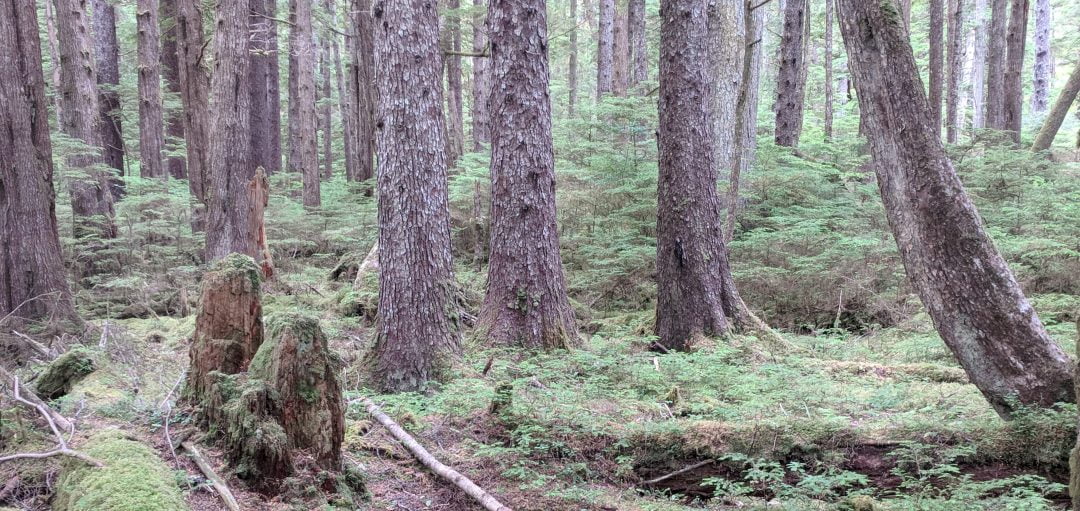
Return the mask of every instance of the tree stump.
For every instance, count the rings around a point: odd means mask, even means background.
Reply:
[[[224,419],[220,430],[224,433],[224,445],[227,457],[237,476],[247,481],[260,491],[271,491],[278,487],[276,483],[293,472],[289,441],[279,421],[283,411],[273,389],[265,381],[246,379],[242,374],[229,383],[238,394],[227,400],[221,410]],[[219,386],[215,391],[223,390]]]
[[[264,338],[260,292],[261,271],[252,258],[238,254],[232,254],[216,263],[203,279],[200,303],[190,353],[190,363],[184,395],[187,400],[197,403],[205,400],[212,381],[209,375],[215,371],[225,374],[235,374],[245,370],[262,343]]]

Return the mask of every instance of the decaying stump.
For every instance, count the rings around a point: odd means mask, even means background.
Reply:
[[[222,410],[223,416],[222,430],[227,457],[237,476],[250,482],[259,489],[266,490],[272,489],[275,482],[291,474],[292,468],[288,439],[279,421],[283,411],[275,391],[262,380],[251,380],[242,375],[237,375],[231,384],[236,385],[232,388],[237,394],[226,402]],[[219,378],[219,384],[224,383],[224,379]]]
[[[256,170],[255,174],[249,184],[250,203],[252,210],[251,218],[254,225],[253,231],[257,237],[256,243],[257,261],[260,267],[264,278],[269,279],[273,276],[274,270],[272,258],[268,246],[265,225],[264,213],[269,201],[269,183],[264,169],[260,166]]]
[[[354,282],[354,288],[358,289],[362,287],[364,282],[365,276],[371,273],[377,273],[379,268],[378,255],[378,243],[377,240],[359,267]]]
[[[184,395],[189,401],[198,403],[205,400],[211,381],[209,376],[211,372],[234,374],[245,370],[263,341],[262,309],[260,291],[261,271],[252,258],[237,254],[232,254],[216,263],[203,279],[200,303],[190,353],[190,366]]]
[[[35,384],[36,393],[46,400],[56,399],[65,395],[70,392],[74,384],[95,370],[93,353],[90,349],[77,345],[50,363]]]

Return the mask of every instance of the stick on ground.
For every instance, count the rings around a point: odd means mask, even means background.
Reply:
[[[188,451],[189,455],[211,483],[214,488],[221,497],[229,511],[240,511],[240,506],[229,488],[225,482],[213,469],[205,458],[201,454],[193,443],[189,441],[185,441],[180,444],[182,449]]]

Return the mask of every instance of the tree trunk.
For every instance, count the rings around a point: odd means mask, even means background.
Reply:
[[[1048,335],[1005,262],[983,228],[981,219],[967,196],[939,138],[934,136],[928,101],[922,91],[918,71],[906,34],[891,11],[878,3],[859,0],[838,0],[839,16],[860,103],[867,120],[868,135],[883,202],[909,278],[933,320],[937,330],[975,384],[999,413],[1007,417],[1016,402],[1042,406],[1073,400],[1071,360]]]
[[[206,260],[212,261],[224,258],[232,253],[257,257],[257,240],[255,221],[251,218],[252,206],[248,191],[249,184],[255,174],[255,168],[250,161],[250,106],[249,69],[250,44],[248,0],[219,0],[215,21],[216,28],[213,40],[214,67],[210,98],[211,125],[209,135],[209,203],[206,242]]]
[[[119,94],[119,48],[116,32],[116,7],[105,0],[94,0],[92,5],[93,15],[94,54],[97,73],[98,97],[101,119],[99,124],[105,162],[109,167],[117,170],[121,176],[124,172],[124,143],[122,135],[122,129]],[[58,111],[58,119],[63,117],[62,112]]]
[[[376,177],[374,164],[376,128],[375,122],[376,92],[373,36],[375,29],[371,13],[372,7],[371,0],[354,0],[356,3],[353,11],[357,36],[353,38],[352,58],[353,68],[350,74],[350,84],[355,98],[357,138],[356,143],[359,165],[359,172],[356,176],[356,181],[364,181]]]
[[[941,132],[944,64],[944,0],[929,0],[930,19],[929,26],[929,80],[928,95],[932,124],[932,128],[940,139]]]
[[[745,32],[744,71],[744,79],[743,88],[746,94],[741,109],[741,126],[739,138],[739,144],[742,149],[742,154],[738,168],[744,173],[754,161],[757,144],[757,130],[758,108],[760,100],[761,80],[761,70],[763,65],[765,28],[765,12],[764,8],[751,9],[755,4],[744,6],[744,24],[747,28]],[[752,4],[751,0],[747,0],[748,4]]]
[[[669,349],[688,349],[697,337],[726,334],[733,322],[738,323],[745,310],[733,284],[722,234],[719,197],[716,189],[717,171],[713,161],[712,133],[709,110],[705,108],[710,96],[708,73],[706,0],[662,0],[661,9],[659,122],[658,139],[659,149],[657,279],[658,292],[655,330],[661,344]]]
[[[471,106],[473,151],[481,151],[484,144],[490,143],[491,138],[489,112],[487,103],[490,92],[489,77],[489,59],[483,58],[473,58],[472,63],[472,101]],[[473,5],[474,11],[473,20],[473,51],[478,53],[484,52],[487,47],[486,26],[486,13],[481,7],[486,5],[485,0],[474,0]],[[571,74],[569,87],[571,96],[570,114],[572,115],[576,97],[576,30],[571,30]],[[576,0],[571,0],[571,10],[575,5]]]
[[[1040,116],[1046,112],[1049,106],[1049,98],[1054,72],[1054,63],[1051,51],[1052,21],[1051,0],[1035,0],[1035,53],[1032,89],[1031,110],[1035,116]]]
[[[463,153],[464,139],[461,56],[456,54],[444,55],[444,64],[446,73],[448,122],[447,140],[449,155],[448,163],[452,168]],[[455,53],[461,53],[461,23],[458,13],[447,15],[445,20],[446,40],[445,48]],[[447,8],[456,11],[460,6],[459,0],[447,0]]]
[[[630,81],[629,85],[632,87],[648,79],[648,54],[646,38],[646,11],[645,0],[628,0],[628,32],[631,60]]]
[[[177,0],[177,33],[179,64],[179,74],[186,153],[186,159],[189,190],[194,201],[192,220],[193,230],[202,230],[209,198],[209,116],[209,76],[205,67],[201,4],[198,0]]]
[[[607,94],[613,91],[614,83],[614,34],[615,0],[599,0],[599,6],[598,12],[597,57],[596,98],[598,102]]]
[[[985,116],[984,123],[986,129],[1004,130],[1005,86],[1006,60],[1007,49],[1006,38],[1001,36],[1007,31],[1007,7],[1010,0],[991,0],[991,14],[988,31],[988,42],[985,105]]]
[[[777,78],[777,97],[774,109],[776,119],[775,126],[775,141],[777,145],[797,148],[802,128],[805,87],[805,66],[806,50],[805,31],[807,0],[787,0],[784,11],[783,30],[780,45],[780,65]]]
[[[278,27],[278,22],[272,22],[268,24],[269,31],[268,35],[269,41],[268,50],[270,54],[269,63],[267,70],[267,89],[268,113],[269,151],[271,157],[266,160],[266,172],[271,175],[282,171],[282,166],[280,70]],[[266,0],[266,13],[271,17],[277,17],[277,0]]]
[[[833,2],[829,0],[825,1],[825,40],[824,44],[825,80],[824,87],[825,91],[824,124],[825,138],[826,142],[831,142],[833,137],[834,103],[833,52],[833,26],[834,22],[833,7]]]
[[[60,121],[61,132],[84,143],[91,148],[98,149],[102,147],[100,124],[101,120],[97,92],[96,73],[91,58],[91,49],[87,24],[87,9],[86,0],[56,0],[57,22],[61,72],[61,94],[64,116]],[[81,154],[68,157],[67,162],[68,166],[81,172],[82,176],[72,176],[69,186],[72,198],[72,207],[76,221],[75,232],[76,237],[93,236],[111,238],[116,236],[116,228],[113,222],[114,210],[114,198],[111,190],[109,173],[95,169],[96,164],[103,163],[103,157]]]
[[[975,0],[975,9],[973,17],[975,21],[972,74],[971,80],[972,86],[972,132],[986,128],[986,120],[987,66],[989,57],[988,48],[988,35],[987,0]]]
[[[1011,5],[1007,39],[1007,59],[1005,71],[1004,94],[1003,129],[1009,132],[1014,144],[1019,144],[1022,126],[1023,98],[1023,75],[1028,16],[1030,0],[1012,0]]]
[[[455,286],[451,259],[445,135],[437,13],[435,3],[425,0],[376,1],[372,9],[375,29],[375,58],[379,99],[376,125],[379,157],[378,192],[380,258],[378,320],[376,339],[369,356],[375,385],[385,391],[407,391],[422,389],[427,381],[437,378],[451,358],[461,350],[455,323],[457,315],[452,295]]]
[[[263,167],[268,173],[272,173],[274,160],[280,161],[280,155],[273,152],[272,141],[273,132],[272,119],[274,115],[279,115],[280,106],[271,104],[270,86],[272,81],[277,80],[277,76],[271,73],[271,64],[279,58],[273,50],[277,33],[273,30],[276,22],[269,19],[268,0],[249,0],[248,5],[250,12],[248,19],[250,46],[250,61],[248,69],[248,78],[250,113],[250,131],[249,164],[254,168]]]
[[[736,126],[739,112],[738,98],[742,82],[745,44],[743,7],[745,0],[710,0],[707,5],[708,17],[708,53],[710,81],[713,85],[710,92],[710,105],[711,109],[713,161],[719,173],[729,174],[735,161],[735,156],[738,152]]]
[[[625,5],[617,0],[615,11],[613,33],[613,92],[618,96],[625,96],[628,88],[630,67],[630,49],[628,35],[628,17]]]
[[[165,89],[169,96],[179,98],[180,92],[177,32],[176,28],[177,18],[177,0],[161,0],[160,18],[161,32],[161,56],[162,74],[165,84]],[[184,138],[182,113],[180,109],[169,109],[165,111],[166,120],[165,133],[165,150],[170,154],[166,160],[166,167],[170,176],[177,179],[187,178],[185,159],[178,155],[181,143]]]
[[[322,179],[327,180],[332,179],[334,159],[332,144],[332,101],[330,64],[329,59],[331,57],[328,40],[334,36],[327,31],[326,35],[320,39],[319,57],[321,80],[320,102],[318,106],[322,149]]]
[[[339,39],[336,35],[330,38],[332,58],[334,62],[334,71],[339,104],[339,115],[341,119],[342,132],[343,152],[345,163],[345,176],[347,181],[353,181],[358,171],[359,160],[356,151],[356,120],[353,115],[355,98],[350,89],[346,84],[345,77],[342,68],[342,63]],[[355,37],[355,28],[349,15],[349,3],[344,6],[344,23],[338,19],[335,9],[335,0],[327,0],[327,6],[335,25],[347,27],[346,38],[346,45],[347,55],[350,47],[349,40]]]
[[[58,236],[53,179],[53,163],[36,8],[34,0],[16,0],[0,4],[0,86],[0,184],[0,264],[0,318],[11,314],[15,317],[32,320],[79,321],[72,304]]]
[[[164,144],[162,101],[160,85],[160,43],[158,18],[159,6],[158,0],[138,0],[136,8],[138,59],[138,71],[140,176],[146,178],[167,178],[162,156]]]
[[[1046,150],[1050,148],[1071,106],[1075,101],[1080,90],[1080,61],[1078,61],[1066,84],[1045,119],[1032,147],[1035,152]]]
[[[290,102],[296,101],[296,107],[290,105],[290,111],[295,111],[295,116],[290,115],[291,141],[291,164],[295,170],[302,173],[303,187],[303,203],[306,208],[318,208],[321,204],[320,176],[318,162],[316,97],[315,82],[315,63],[318,56],[313,43],[312,0],[292,0],[294,7],[294,25],[290,27],[289,47],[291,60],[295,65],[290,68],[290,79],[295,82],[297,95],[290,97]]]
[[[56,25],[56,16],[54,10],[54,2],[47,0],[44,4],[44,10],[46,18],[46,36],[50,58],[51,70],[51,89],[49,92],[53,97],[53,101],[57,120],[65,118],[62,109],[62,100],[59,92],[61,89],[59,47]],[[95,21],[95,26],[99,25]]]
[[[565,278],[561,262],[556,217],[554,157],[551,129],[551,107],[548,92],[549,77],[547,20],[544,0],[492,0],[489,18],[492,58],[492,144],[491,169],[492,189],[490,250],[487,293],[479,315],[480,322],[488,331],[488,339],[496,345],[523,346],[529,349],[550,349],[569,348],[580,344],[573,312],[567,298]]]
[[[957,142],[963,108],[960,95],[960,90],[964,69],[964,0],[948,0],[948,81],[946,89],[946,140],[953,144]]]

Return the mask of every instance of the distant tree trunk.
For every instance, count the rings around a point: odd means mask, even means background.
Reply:
[[[187,172],[190,192],[195,201],[192,222],[194,230],[201,230],[209,200],[209,152],[210,145],[209,132],[209,76],[205,67],[201,4],[198,0],[177,0],[177,33],[179,64],[179,75],[185,139]]]
[[[972,126],[974,132],[986,128],[986,107],[988,48],[988,35],[987,0],[975,0],[975,4],[973,18],[975,23],[971,81],[972,85]]]
[[[161,0],[160,18],[161,32],[161,56],[162,74],[165,84],[165,90],[170,96],[174,95],[178,98],[180,94],[178,45],[176,32],[177,14],[177,0]],[[186,178],[186,166],[184,157],[179,156],[179,148],[184,136],[182,111],[178,109],[170,109],[165,111],[166,122],[165,131],[165,150],[172,154],[166,158],[166,167],[170,176],[177,179]]]
[[[744,80],[743,87],[745,94],[741,109],[739,136],[738,144],[742,149],[739,167],[740,172],[745,172],[754,161],[757,144],[757,131],[758,109],[760,98],[761,69],[763,65],[765,28],[765,12],[763,8],[752,9],[753,5],[752,0],[748,0],[744,8],[745,41],[744,62]]]
[[[164,144],[162,101],[160,85],[160,43],[158,18],[159,4],[158,0],[138,0],[136,8],[138,59],[138,78],[140,145],[140,176],[146,178],[167,178],[162,156]]]
[[[964,72],[964,12],[963,8],[964,0],[948,0],[948,81],[946,89],[946,139],[948,143],[957,143],[960,126],[960,119],[963,108],[960,93],[960,89]]]
[[[98,99],[101,116],[100,125],[104,162],[123,176],[124,170],[124,140],[123,142],[119,94],[119,48],[116,32],[116,7],[105,0],[94,0],[92,5],[93,19],[94,54],[97,73]],[[58,118],[63,118],[62,112],[58,111]],[[56,60],[53,65],[58,65]]]
[[[462,68],[460,55],[444,55],[444,62],[447,84],[447,92],[448,128],[447,139],[449,154],[449,165],[453,167],[463,153],[464,141],[462,83]],[[446,17],[444,29],[446,30],[446,43],[445,48],[457,53],[461,52],[461,32],[459,15],[455,13]],[[459,0],[447,0],[447,9],[456,10],[460,7]]]
[[[57,119],[65,118],[62,109],[62,102],[59,91],[61,90],[59,47],[56,25],[56,16],[54,10],[54,2],[50,1],[44,1],[46,21],[46,36],[47,40],[51,66],[51,91]],[[95,20],[95,26],[99,25]],[[98,48],[97,43],[94,48]]]
[[[833,137],[834,103],[833,53],[833,1],[827,0],[825,4],[825,40],[824,44],[825,80],[824,86],[825,92],[824,124],[825,138],[826,142],[831,142]]]
[[[1032,147],[1035,152],[1046,150],[1050,148],[1065,117],[1080,92],[1080,61],[1078,61],[1066,84],[1060,93],[1052,108],[1047,115]]]
[[[805,92],[805,75],[804,71],[806,54],[805,28],[807,0],[787,0],[785,6],[782,35],[780,45],[780,65],[776,84],[777,94],[774,110],[776,119],[775,126],[775,141],[777,145],[797,148],[802,127]]]
[[[701,107],[710,97],[707,46],[708,37],[706,0],[663,0],[661,6],[659,122],[658,139],[659,149],[657,279],[658,291],[655,330],[661,344],[669,349],[688,349],[697,337],[723,334],[746,313],[732,280],[721,228],[720,202],[716,188],[717,172],[713,161],[712,134],[709,110]]]
[[[292,165],[298,171],[302,173],[303,187],[303,205],[308,208],[318,208],[321,204],[320,176],[318,162],[316,97],[315,82],[315,64],[317,57],[313,42],[312,0],[292,0],[294,23],[290,28],[290,56],[295,66],[290,68],[290,79],[296,83],[296,95],[290,98],[290,102],[295,101],[297,106],[290,105],[290,110],[295,112],[295,116],[290,115]]]
[[[492,0],[489,21],[492,55],[492,144],[491,171],[492,187],[490,251],[487,293],[478,319],[488,332],[488,339],[496,345],[521,346],[531,349],[569,348],[580,344],[573,312],[569,303],[560,255],[556,214],[554,158],[551,128],[551,107],[548,95],[548,40],[545,0]]]
[[[342,132],[343,152],[345,163],[345,176],[348,181],[353,181],[358,173],[359,160],[356,151],[356,120],[353,114],[354,110],[353,104],[355,99],[351,89],[347,86],[342,68],[342,63],[339,38],[335,35],[330,38],[332,58],[334,62],[334,71],[339,104],[339,115],[341,119]],[[336,25],[346,27],[346,45],[347,55],[351,55],[349,40],[355,37],[355,28],[349,15],[350,7],[347,1],[344,10],[344,22],[339,20],[334,7],[337,0],[327,0],[326,5]]]
[[[288,172],[293,173],[302,172],[298,162],[301,158],[299,154],[300,148],[298,141],[298,133],[299,129],[298,120],[299,115],[298,108],[300,104],[298,97],[298,77],[297,72],[299,65],[295,47],[294,35],[296,24],[296,0],[288,0],[288,10],[289,32],[287,40],[288,44],[288,52],[287,61],[288,65],[287,88],[287,116],[288,120],[286,128],[286,168]]]
[[[328,180],[332,178],[334,158],[331,140],[332,136],[332,111],[331,104],[332,100],[329,43],[325,40],[332,37],[327,30],[327,35],[320,39],[319,58],[319,63],[321,78],[320,102],[318,106],[322,148],[322,179]]]
[[[912,0],[899,0],[900,5],[904,23],[905,30],[907,31],[910,38],[910,26],[912,15]]]
[[[357,124],[356,148],[359,162],[359,172],[356,176],[356,181],[365,181],[375,177],[374,161],[376,140],[375,110],[376,104],[376,91],[373,36],[375,29],[371,12],[372,8],[370,0],[355,0],[354,14],[356,35],[353,39],[352,58],[352,69],[349,82],[354,94]]]
[[[472,63],[472,99],[471,106],[473,151],[481,151],[484,144],[489,143],[491,139],[489,113],[487,102],[490,91],[489,80],[489,58],[473,58]],[[474,0],[473,5],[474,10],[473,23],[473,52],[483,52],[487,48],[486,29],[486,13],[481,7],[486,6],[485,0]],[[571,81],[569,86],[571,93],[571,116],[574,107],[576,88],[576,30],[571,30]],[[571,0],[571,7],[573,8],[575,0]]]
[[[379,165],[378,179],[379,237],[379,315],[374,344],[368,356],[375,386],[384,391],[410,391],[424,388],[427,381],[437,378],[460,349],[460,339],[455,326],[454,278],[451,257],[446,153],[438,27],[436,4],[427,0],[377,0],[372,11],[375,30],[375,64],[380,71],[376,76],[379,98],[377,118]]]
[[[248,83],[250,99],[250,149],[249,163],[254,167],[262,167],[272,174],[274,160],[280,161],[280,155],[274,153],[271,139],[274,133],[271,120],[275,114],[279,115],[279,106],[271,104],[270,82],[277,79],[277,75],[271,76],[271,64],[279,58],[272,48],[276,34],[273,29],[276,22],[269,19],[270,14],[267,0],[249,0],[248,5],[250,12],[248,18],[250,45],[250,61],[248,71]]]
[[[279,53],[278,22],[270,22],[268,26],[268,33],[269,45],[267,50],[270,54],[267,75],[268,126],[269,136],[269,152],[272,156],[266,159],[265,171],[269,174],[281,173],[282,167],[281,124],[280,64]],[[266,14],[270,17],[277,17],[277,0],[266,0]]]
[[[224,258],[233,252],[257,258],[257,235],[248,188],[256,172],[250,161],[250,98],[249,77],[250,60],[249,0],[219,0],[215,21],[216,28],[213,40],[213,60],[214,66],[210,97],[211,125],[209,135],[209,206],[206,239],[206,260],[212,261]]]
[[[87,24],[87,0],[56,0],[56,4],[61,73],[61,92],[64,116],[60,120],[61,132],[86,144],[91,148],[98,149],[102,147],[96,73],[91,58],[91,49]],[[69,186],[72,198],[72,207],[76,221],[75,232],[76,237],[91,235],[111,238],[116,236],[116,229],[113,222],[114,202],[108,173],[95,169],[96,164],[103,163],[103,157],[83,154],[69,157],[67,163],[71,168],[80,170],[85,175],[71,179]]]
[[[941,336],[976,385],[997,411],[1006,417],[1012,410],[1014,397],[1023,403],[1049,407],[1057,401],[1073,401],[1071,360],[1048,335],[1005,262],[986,233],[978,214],[967,196],[939,138],[933,135],[928,101],[922,92],[918,71],[905,31],[881,3],[858,0],[838,0],[837,5],[860,103],[867,120],[867,128],[882,199],[908,275]]]
[[[1023,75],[1029,5],[1031,0],[1012,0],[1011,5],[1007,39],[1007,59],[1004,80],[1004,92],[1003,129],[1009,132],[1013,142],[1019,145],[1022,126],[1023,98]]]
[[[628,15],[623,4],[617,1],[615,11],[613,33],[613,92],[618,96],[625,96],[628,88],[630,67],[630,49],[628,35]]]
[[[598,12],[597,59],[596,100],[600,101],[604,95],[612,92],[614,85],[614,34],[615,0],[599,0],[599,6]]]
[[[572,119],[575,115],[577,101],[578,87],[578,34],[577,26],[578,22],[577,5],[577,0],[569,0],[570,8],[570,18],[572,26],[569,30],[569,56],[567,81],[568,85],[568,117]],[[477,64],[474,60],[474,69]]]
[[[645,0],[628,0],[628,32],[631,58],[630,85],[632,87],[648,79],[648,54],[646,38],[646,17]]]
[[[710,0],[707,5],[708,41],[707,46],[710,81],[713,85],[710,92],[710,118],[712,123],[713,161],[718,173],[729,175],[738,152],[736,126],[739,112],[738,98],[742,82],[745,44],[743,7],[745,0]]]
[[[944,0],[929,0],[930,19],[929,26],[929,82],[928,93],[932,126],[939,138],[941,133],[944,63]]]
[[[1031,111],[1036,116],[1040,116],[1046,112],[1049,105],[1050,88],[1054,73],[1054,63],[1051,51],[1052,21],[1051,0],[1035,0],[1035,47],[1034,74],[1032,88]]]
[[[72,304],[58,236],[53,179],[53,163],[35,0],[15,0],[0,3],[0,63],[0,135],[0,266],[0,317],[12,316],[30,320],[79,321]]]
[[[985,106],[985,128],[997,130],[1004,130],[1005,89],[1006,57],[1007,51],[1006,38],[1001,35],[1006,33],[1007,25],[1007,8],[1009,0],[991,0],[991,15],[988,32],[988,42]]]

